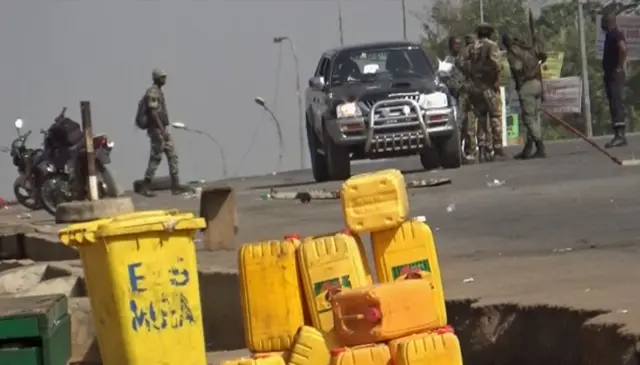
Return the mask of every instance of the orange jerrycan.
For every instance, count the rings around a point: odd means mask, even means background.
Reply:
[[[421,216],[407,221],[395,228],[371,233],[371,239],[373,258],[377,273],[378,282],[391,282],[404,279],[409,274],[415,275],[417,273],[432,284],[435,291],[434,300],[429,306],[435,310],[439,318],[437,327],[444,327],[447,323],[447,319],[443,287],[434,239],[431,229],[425,222],[425,218]]]
[[[337,288],[356,288],[369,285],[370,275],[364,264],[360,249],[355,238],[350,235],[340,233],[330,235],[311,237],[306,238],[298,249],[299,270],[309,313],[313,326],[325,334],[333,330],[333,318],[329,301],[330,293]]]
[[[420,336],[410,336],[403,339],[398,339],[396,351],[392,356],[396,365],[463,365],[462,355],[459,340],[450,327],[446,327]]]
[[[268,241],[244,244],[239,251],[239,276],[241,300],[243,311],[246,345],[252,352],[271,352],[288,350],[299,327],[304,324],[304,308],[302,290],[299,283],[296,250],[300,243],[297,239],[288,239],[283,241]]]
[[[359,345],[384,341],[404,336],[437,327],[438,318],[429,303],[433,303],[434,290],[428,281],[417,279],[412,279],[341,291],[331,296],[331,301],[335,330],[340,342],[348,346]]]
[[[390,352],[388,347],[384,344],[373,344],[371,345],[367,345],[348,348],[336,348],[331,351],[331,365],[391,365],[392,363]]]

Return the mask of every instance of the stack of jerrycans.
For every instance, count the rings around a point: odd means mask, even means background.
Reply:
[[[335,292],[330,298],[337,341],[348,348],[332,350],[332,362],[337,365],[381,364],[393,363],[400,365],[462,365],[462,359],[459,341],[448,325],[442,284],[433,235],[423,216],[408,220],[409,206],[404,177],[399,170],[391,169],[352,177],[342,185],[341,197],[346,225],[355,234],[371,233],[373,258],[376,268],[378,283],[370,286]]]
[[[358,237],[343,231],[331,234],[305,238],[302,244],[298,235],[289,235],[282,241],[275,240],[244,244],[239,251],[239,277],[246,346],[254,355],[250,358],[244,358],[225,362],[224,365],[328,365],[333,335],[333,317],[329,300],[332,294],[344,288],[356,288],[371,285],[372,281],[369,268],[362,256],[364,248]]]
[[[348,291],[370,286],[372,282],[370,271],[364,254],[364,247],[358,236],[353,235],[349,232],[338,232],[330,234],[305,238],[298,250],[299,273],[305,298],[306,308],[309,314],[309,325],[300,328],[290,352],[289,365],[328,365],[331,360],[330,349],[340,344],[336,337],[332,307],[332,300],[333,296],[343,291]]]

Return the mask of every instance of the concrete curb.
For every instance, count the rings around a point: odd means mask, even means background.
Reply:
[[[118,197],[116,198],[111,198],[94,201],[79,201],[64,203],[60,204],[57,208],[55,218],[56,224],[63,223],[85,222],[114,216],[134,212],[135,208],[131,197]]]

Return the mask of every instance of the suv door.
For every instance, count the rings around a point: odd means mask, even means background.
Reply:
[[[326,87],[325,90],[314,90],[313,96],[314,108],[314,127],[321,138],[322,136],[322,121],[328,106]],[[315,76],[323,78],[326,86],[330,81],[331,60],[329,57],[323,56],[321,60]]]

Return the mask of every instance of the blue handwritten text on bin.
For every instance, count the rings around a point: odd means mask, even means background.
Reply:
[[[148,277],[143,275],[144,267],[141,262],[134,262],[127,266],[130,288],[132,296],[129,301],[129,306],[132,317],[131,324],[134,331],[145,329],[149,331],[160,331],[170,328],[176,329],[186,325],[195,324],[195,319],[188,300],[182,291],[190,282],[190,272],[183,266],[184,259],[178,256],[177,263],[168,269],[168,284],[176,289],[167,293],[163,293],[150,299],[145,295],[141,296],[137,295],[145,292],[150,288],[144,284]]]

